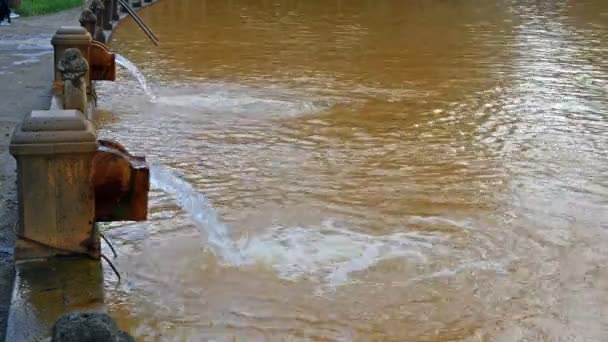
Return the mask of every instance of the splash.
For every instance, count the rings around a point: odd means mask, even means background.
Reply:
[[[294,116],[309,113],[317,112],[324,108],[329,107],[327,103],[322,99],[290,90],[286,88],[262,88],[222,82],[208,82],[204,83],[192,84],[186,88],[182,86],[173,86],[158,97],[156,103],[162,105],[181,108],[190,111],[227,114],[232,115],[254,115],[258,116],[266,115]]]
[[[199,228],[201,235],[205,236],[210,247],[215,254],[228,264],[236,266],[242,264],[242,258],[234,242],[229,235],[228,227],[219,221],[216,213],[205,196],[195,190],[192,186],[173,171],[167,168],[160,166],[154,165],[150,168],[152,186],[170,194],[175,196],[177,202],[189,215]]]
[[[319,109],[311,102],[266,98],[251,96],[247,94],[231,93],[224,92],[222,93],[213,93],[189,95],[164,96],[158,99],[159,104],[182,107],[195,110],[203,110],[209,112],[215,112],[233,114],[280,114],[286,116],[315,112]]]
[[[140,86],[145,93],[152,101],[156,101],[156,97],[150,88],[145,77],[136,65],[126,58],[120,54],[116,54],[116,63],[125,68],[131,75],[135,77]]]
[[[274,226],[257,235],[235,241],[230,236],[228,227],[220,221],[217,214],[205,196],[197,191],[177,173],[165,167],[155,165],[151,167],[151,179],[154,187],[174,196],[179,206],[189,214],[213,252],[225,263],[231,266],[262,265],[274,269],[281,278],[294,281],[305,278],[332,286],[340,286],[348,283],[351,274],[368,269],[385,260],[401,258],[418,263],[426,263],[428,255],[440,253],[445,242],[445,236],[432,233],[408,232],[385,235],[371,235],[336,226],[332,220],[325,220],[320,225],[310,227],[286,226]]]
[[[254,237],[247,241],[240,241],[239,246],[246,263],[269,265],[284,279],[290,280],[307,279],[324,283],[334,287],[347,284],[352,273],[368,269],[385,260],[402,258],[418,263],[424,263],[431,252],[437,253],[441,249],[439,245],[444,242],[444,238],[437,234],[423,234],[416,232],[398,233],[387,235],[371,235],[336,226],[332,220],[325,220],[319,226],[305,227],[292,227],[276,226],[265,233]]]

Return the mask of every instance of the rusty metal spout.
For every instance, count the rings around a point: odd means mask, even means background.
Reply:
[[[121,145],[113,141],[99,140],[98,150],[93,160],[91,177],[94,186],[95,200],[95,220],[99,222],[122,221],[142,221],[147,219],[147,215],[149,184],[149,168],[144,157],[133,156]]]
[[[115,54],[109,50],[106,45],[97,41],[92,41],[89,52],[90,78],[91,80],[102,81],[102,80],[109,81],[115,81],[116,69],[115,58]]]

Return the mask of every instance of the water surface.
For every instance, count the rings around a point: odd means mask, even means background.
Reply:
[[[147,79],[148,95],[128,72],[123,72],[116,83],[100,86],[101,112],[98,121],[101,136],[115,138],[154,164],[149,223],[109,225],[107,234],[118,244],[121,255],[117,263],[126,280],[107,294],[111,310],[124,327],[143,340],[436,341],[489,341],[542,340],[602,341],[608,336],[608,81],[608,4],[601,0],[563,1],[422,1],[171,0],[161,2],[140,12],[162,42],[154,48],[132,22],[123,22],[113,37],[112,47],[139,67]]]

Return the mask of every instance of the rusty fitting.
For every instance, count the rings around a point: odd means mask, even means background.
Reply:
[[[55,110],[53,111],[34,111],[25,117],[22,123],[18,124],[13,134],[10,146],[10,152],[17,160],[17,185],[19,201],[19,224],[17,228],[17,240],[15,244],[15,260],[21,260],[62,255],[87,254],[99,259],[99,236],[94,225],[95,208],[93,187],[90,178],[92,160],[98,147],[94,126],[77,110]]]

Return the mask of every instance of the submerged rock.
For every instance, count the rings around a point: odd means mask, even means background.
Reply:
[[[69,313],[62,316],[55,324],[53,329],[51,342],[134,342],[134,338],[124,332],[119,330],[116,324],[109,315],[101,313],[89,312],[79,312],[75,313]]]

